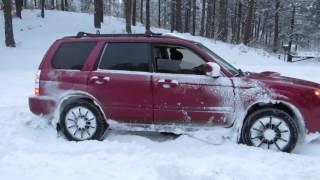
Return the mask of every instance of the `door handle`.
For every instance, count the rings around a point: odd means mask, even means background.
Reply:
[[[108,82],[112,79],[109,77],[106,77],[108,76],[102,78],[97,76],[92,76],[90,79],[90,81],[94,81],[96,84],[100,85],[106,83],[104,82]]]
[[[108,82],[109,80],[110,82],[111,78],[106,76],[106,77],[103,78],[103,80]]]
[[[175,80],[165,79],[162,79],[158,80],[158,85],[164,88],[174,88],[178,86],[179,84],[179,82]]]
[[[93,76],[90,78],[90,82],[91,81],[99,80],[99,77],[97,76]]]

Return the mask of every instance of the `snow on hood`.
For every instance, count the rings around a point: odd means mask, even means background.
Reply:
[[[257,80],[261,80],[265,83],[267,84],[274,83],[278,83],[291,85],[295,85],[304,86],[310,88],[320,88],[320,84],[318,84],[314,82],[298,79],[289,77],[283,76],[279,73],[270,71],[264,71],[266,72],[256,73],[250,73],[248,77],[248,78]]]

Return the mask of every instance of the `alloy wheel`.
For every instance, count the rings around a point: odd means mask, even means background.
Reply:
[[[89,109],[85,107],[79,106],[72,108],[66,113],[65,120],[66,128],[69,133],[74,139],[81,140],[86,140],[91,138],[95,133],[97,129],[97,120],[93,112]]]
[[[286,122],[282,119],[276,117],[270,116],[268,117],[263,117],[259,119],[256,120],[252,125],[250,129],[250,137],[252,145],[266,149],[270,149],[276,151],[281,151],[287,147],[290,141],[291,134],[290,129]]]

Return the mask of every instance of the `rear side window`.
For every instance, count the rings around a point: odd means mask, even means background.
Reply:
[[[68,43],[65,43],[60,46],[57,51],[53,59],[52,64],[55,69],[64,69],[81,70],[86,60],[95,46],[97,42],[72,42]]]
[[[100,69],[115,70],[138,71],[148,72],[149,70],[150,48],[149,44],[143,43],[108,43],[105,52],[102,57],[99,67]]]

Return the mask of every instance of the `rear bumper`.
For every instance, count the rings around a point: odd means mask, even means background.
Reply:
[[[56,101],[52,99],[49,98],[33,96],[34,97],[29,97],[29,108],[32,113],[36,115],[49,115],[53,113],[55,109],[56,105]]]

